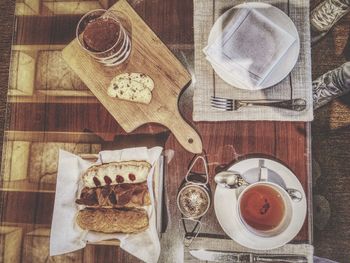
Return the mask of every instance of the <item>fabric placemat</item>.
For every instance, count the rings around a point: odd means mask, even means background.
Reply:
[[[272,87],[266,89],[255,91],[244,90],[233,87],[222,80],[214,71],[212,67],[205,57],[203,50],[207,44],[210,31],[217,18],[227,10],[234,6],[242,3],[252,1],[232,0],[194,0],[194,30],[195,62],[194,64],[195,72],[193,106],[193,117],[194,121],[205,121],[256,120],[287,121],[313,121],[311,65],[310,30],[309,27],[309,1],[298,0],[290,1],[279,1],[273,0],[260,2],[268,3],[284,11],[292,20],[295,24],[299,34],[300,42],[300,52],[298,60],[293,70],[283,81]],[[299,112],[269,107],[250,107],[242,108],[237,111],[224,111],[215,109],[210,106],[210,98],[214,95],[220,97],[235,99],[250,99],[254,100],[263,99],[269,99],[274,100],[304,98],[307,102],[307,110]]]
[[[243,252],[261,254],[273,254],[273,255],[277,254],[301,255],[306,257],[308,262],[311,263],[313,262],[314,247],[309,244],[293,244],[289,243],[285,245],[278,248],[264,251],[248,249],[241,245],[230,239],[215,238],[207,237],[196,237],[193,241],[189,247],[185,247],[184,252],[184,262],[188,263],[195,262],[197,263],[202,262],[208,262],[206,261],[201,261],[195,258],[190,254],[189,250],[201,249],[221,251],[232,252]]]

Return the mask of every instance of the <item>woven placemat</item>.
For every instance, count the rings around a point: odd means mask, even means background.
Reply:
[[[239,89],[232,86],[223,81],[214,71],[210,64],[206,59],[202,50],[207,44],[208,36],[213,25],[217,18],[227,10],[236,5],[248,1],[234,0],[194,0],[194,33],[195,55],[195,85],[193,101],[193,119],[196,121],[218,121],[241,120],[301,121],[313,121],[312,90],[311,67],[310,29],[309,22],[309,1],[300,0],[266,1],[262,2],[269,3],[285,12],[292,20],[295,24],[299,33],[300,41],[300,52],[298,60],[292,72],[280,83],[272,87],[257,91],[251,91]],[[238,111],[226,112],[215,109],[210,106],[210,97],[214,95],[221,97],[236,99],[285,99],[302,98],[307,101],[307,110],[299,112],[269,107],[254,107],[242,108]]]

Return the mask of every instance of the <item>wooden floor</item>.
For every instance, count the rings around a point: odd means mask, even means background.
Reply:
[[[350,94],[337,100],[315,112],[315,120],[312,125],[313,145],[313,156],[320,168],[320,175],[315,182],[314,191],[315,196],[324,196],[330,204],[331,214],[328,222],[321,230],[315,227],[314,232],[315,255],[326,257],[341,262],[349,262],[350,254],[350,182]],[[323,41],[312,48],[313,79],[350,59],[350,13],[327,35]],[[0,20],[0,85],[0,150],[1,152],[6,108],[6,100],[11,39],[12,41],[14,5],[14,0],[0,2],[1,15]],[[311,7],[315,6],[321,0],[311,0]],[[315,217],[320,210],[315,207]],[[318,169],[315,169],[314,178]]]

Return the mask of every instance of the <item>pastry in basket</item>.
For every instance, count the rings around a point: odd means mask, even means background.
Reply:
[[[83,173],[82,178],[84,186],[76,203],[80,205],[85,205],[84,209],[79,211],[76,218],[76,222],[82,229],[107,233],[138,233],[148,228],[148,215],[146,210],[141,207],[151,205],[147,182],[147,177],[152,166],[147,161],[124,161],[122,162],[114,162],[91,166]]]
[[[107,208],[95,209],[86,208],[79,211],[77,215],[76,222],[82,229],[106,233],[138,233],[143,231],[147,229],[149,224],[148,216],[146,210],[142,209],[132,208],[134,209],[105,209]]]
[[[76,204],[84,205],[90,207],[137,207],[150,205],[151,203],[147,185],[144,181],[143,183],[131,184],[121,184],[110,186],[99,187],[91,188],[86,187],[81,190],[80,198],[76,200]]]
[[[89,188],[102,186],[109,185],[113,185],[125,183],[138,183],[145,182],[149,173],[151,166],[148,162],[144,161],[124,161],[122,162],[114,162],[98,165],[93,166],[87,169],[87,170],[82,177],[84,186]]]

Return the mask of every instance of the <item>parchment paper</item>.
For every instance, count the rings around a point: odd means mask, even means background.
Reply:
[[[163,149],[159,147],[148,149],[144,147],[111,151],[103,151],[99,153],[99,158],[95,164],[82,159],[78,156],[62,150],[59,153],[59,160],[54,209],[50,240],[50,256],[58,255],[74,251],[85,247],[87,242],[96,242],[111,239],[119,239],[121,248],[138,258],[146,262],[157,262],[160,252],[160,244],[156,227],[155,203],[152,183],[153,185],[153,173],[155,164],[160,157]],[[147,183],[151,199],[151,205],[143,208],[146,208],[149,218],[149,226],[147,230],[138,234],[107,234],[83,230],[76,224],[75,219],[77,212],[84,207],[76,204],[75,201],[82,186],[81,177],[82,173],[89,167],[96,164],[101,164],[101,158],[104,163],[115,161],[138,160],[144,160],[149,162],[152,166],[147,179]]]

